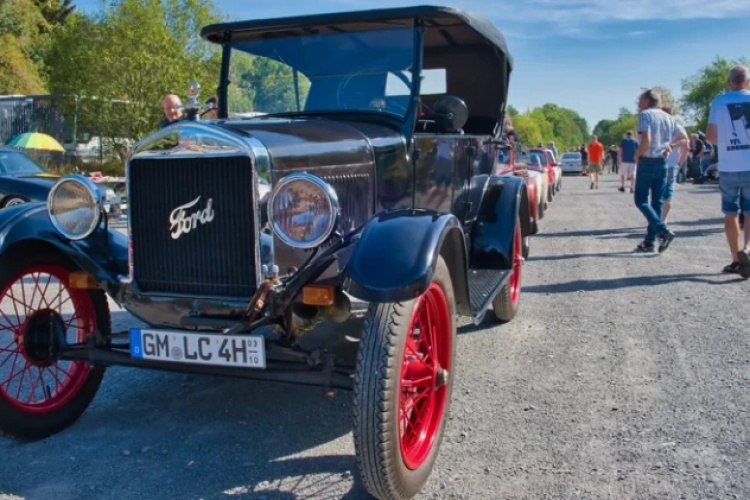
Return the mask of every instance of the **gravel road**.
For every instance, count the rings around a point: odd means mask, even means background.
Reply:
[[[532,255],[525,267],[521,314],[509,325],[497,326],[489,319],[479,327],[464,323],[459,332],[459,369],[450,420],[435,472],[420,498],[750,498],[750,360],[748,282],[718,272],[728,262],[716,186],[678,186],[673,226],[678,236],[667,254],[637,255],[631,251],[642,237],[644,222],[628,195],[617,192],[614,176],[605,176],[600,189],[591,192],[584,177],[567,177],[532,243]],[[0,438],[0,498],[57,499],[303,499],[364,498],[357,480],[351,433],[351,395],[343,391],[327,399],[322,389],[119,368],[110,369],[92,406],[74,427],[41,442],[21,444]],[[114,311],[115,329],[137,325],[126,312]]]

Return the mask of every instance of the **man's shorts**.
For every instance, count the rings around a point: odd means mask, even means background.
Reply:
[[[588,168],[588,172],[591,173],[599,173],[603,170],[600,163],[589,163]]]
[[[623,162],[620,172],[626,179],[630,179],[635,177],[636,173],[636,163]]]
[[[667,178],[662,197],[662,201],[671,201],[673,196],[676,183],[677,173],[678,167],[667,167]]]
[[[727,215],[737,215],[740,210],[740,197],[742,197],[742,206],[745,214],[750,214],[750,171],[744,171],[740,172],[720,172],[719,180],[722,202],[722,212]]]

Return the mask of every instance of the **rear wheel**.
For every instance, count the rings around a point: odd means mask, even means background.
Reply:
[[[493,301],[493,307],[496,318],[502,322],[509,322],[516,316],[520,303],[521,283],[523,260],[522,240],[520,222],[517,222],[514,234],[513,251],[512,250],[513,260],[512,269],[510,277]]]
[[[84,361],[67,361],[56,359],[64,343],[81,343],[97,329],[107,336],[110,332],[108,304],[102,291],[69,288],[70,273],[77,270],[70,262],[55,253],[37,253],[30,256],[0,260],[0,430],[15,437],[37,439],[51,435],[71,425],[86,409],[97,392],[105,370],[103,366],[90,366]]]
[[[354,400],[354,440],[357,459],[364,485],[373,496],[382,500],[410,498],[418,493],[429,477],[435,463],[449,408],[453,377],[456,333],[454,296],[448,268],[440,257],[433,281],[423,295],[406,303],[370,304],[358,356]]]

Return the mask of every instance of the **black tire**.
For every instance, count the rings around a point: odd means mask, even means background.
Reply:
[[[538,220],[540,220],[544,218],[545,212],[545,203],[541,201],[540,202],[538,206],[538,211],[537,216],[538,214]]]
[[[554,185],[550,185],[549,189],[548,187],[547,202],[550,203],[553,201],[554,195]]]
[[[26,203],[28,202],[24,199],[20,197],[15,196],[11,196],[7,198],[3,201],[2,209],[3,208],[9,208],[9,207],[21,205]]]
[[[449,271],[443,259],[439,257],[433,281],[425,295],[417,299],[401,303],[370,304],[358,354],[354,393],[354,441],[358,465],[364,485],[370,494],[381,500],[407,499],[417,494],[428,479],[434,465],[447,419],[454,376],[456,331],[455,302]],[[409,394],[418,394],[416,388],[412,393],[402,387],[402,379],[408,372],[401,373],[406,361],[417,362],[415,354],[406,355],[407,349],[407,336],[411,339],[412,345],[420,347],[422,336],[409,329],[416,309],[431,303],[429,297],[437,297],[440,292],[444,295],[448,325],[433,337],[446,336],[450,342],[434,342],[443,348],[436,357],[444,360],[436,365],[441,367],[448,363],[448,370],[432,379],[435,385],[427,384],[426,389],[434,391],[434,397],[441,393],[443,411],[421,413],[422,419],[411,420],[425,407],[427,398],[414,400],[411,412],[401,412]],[[406,437],[401,435],[402,415],[406,415],[406,424],[410,426],[415,422],[432,422],[429,445],[418,448],[423,457],[417,465],[409,466],[409,447],[405,448]],[[427,365],[425,359],[419,359],[423,366]],[[446,353],[444,343],[450,344]],[[411,334],[418,337],[417,344]]]
[[[520,221],[518,221],[514,230],[513,265],[511,276],[508,281],[498,293],[493,301],[493,308],[496,318],[501,322],[508,322],[514,319],[519,309],[520,303],[520,294],[523,262],[522,255],[522,242]]]
[[[522,242],[522,254],[524,259],[528,259],[529,255],[530,255],[530,240],[531,240],[530,236],[524,236]]]
[[[10,352],[15,348],[15,355],[24,359],[24,371],[29,370],[28,381],[34,380],[33,369],[38,376],[37,385],[28,386],[28,399],[24,402],[19,395],[13,395],[14,375],[6,380],[4,372],[0,372],[0,432],[19,439],[40,439],[58,432],[72,425],[87,408],[97,392],[105,372],[105,366],[90,366],[85,362],[55,361],[51,359],[39,365],[26,364],[31,359],[20,348],[17,342],[5,350]],[[5,308],[17,293],[12,291],[14,282],[17,290],[21,285],[20,279],[27,283],[32,280],[34,290],[41,296],[57,284],[49,285],[51,276],[61,283],[68,278],[65,273],[79,270],[75,265],[57,253],[46,251],[28,255],[18,254],[0,259],[0,303],[6,323],[0,331],[0,339],[6,344],[4,334],[22,334],[22,338],[29,333],[26,326],[14,326]],[[100,290],[70,289],[66,287],[67,298],[64,302],[60,294],[60,310],[67,301],[74,309],[73,318],[80,317],[76,327],[72,327],[74,319],[70,319],[66,331],[77,330],[76,341],[83,341],[94,329],[98,329],[107,339],[111,333],[109,306],[105,294]],[[55,300],[46,296],[45,301],[53,302],[51,306],[40,301],[34,309],[34,298],[28,299],[26,320],[41,311],[54,309]],[[61,371],[68,374],[61,379],[54,374]],[[42,292],[43,277],[47,275],[47,285]],[[17,382],[21,394],[23,378]],[[51,391],[49,383],[54,384],[55,392]],[[0,352],[0,364],[4,360]]]

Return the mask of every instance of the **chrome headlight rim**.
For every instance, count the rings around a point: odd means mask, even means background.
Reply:
[[[303,249],[311,249],[319,246],[327,241],[335,229],[339,221],[340,209],[338,197],[332,186],[318,176],[305,172],[296,172],[283,177],[272,190],[268,199],[267,210],[268,220],[274,234],[284,243],[294,248]],[[300,181],[310,182],[323,191],[327,198],[331,211],[328,224],[324,232],[317,238],[308,242],[301,242],[291,238],[279,228],[273,213],[274,202],[277,195],[288,185]]]
[[[104,203],[102,195],[95,183],[86,177],[79,174],[71,174],[61,178],[50,190],[47,199],[47,210],[53,227],[63,236],[67,239],[73,241],[83,240],[93,234],[101,223],[104,207]],[[59,222],[53,212],[53,201],[59,189],[67,183],[76,183],[82,185],[88,192],[94,202],[95,215],[86,230],[78,234],[74,234],[67,231]]]

